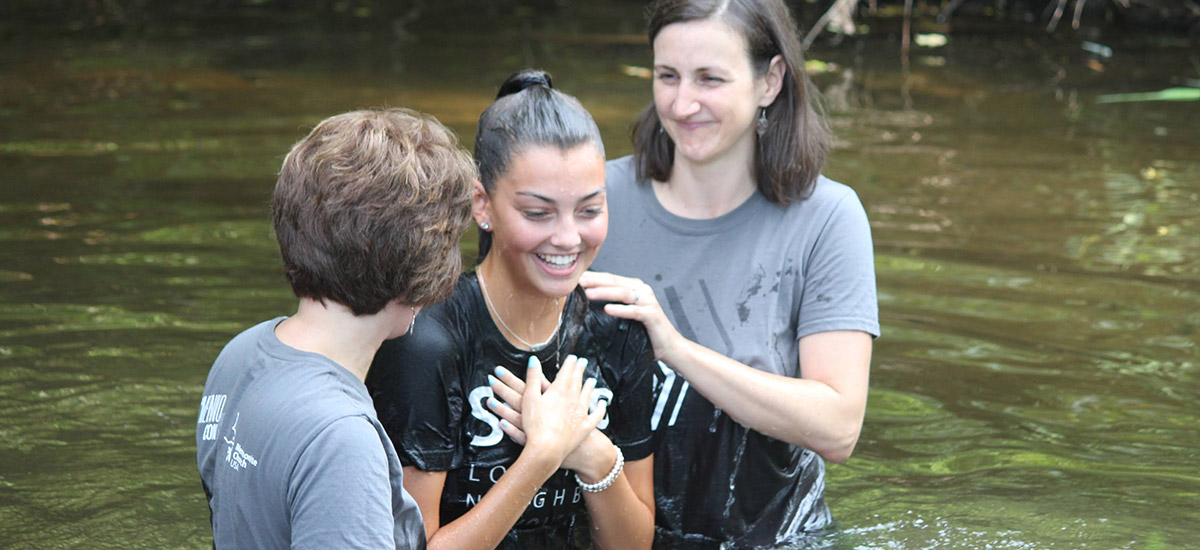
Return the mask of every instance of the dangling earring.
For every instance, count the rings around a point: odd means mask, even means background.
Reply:
[[[416,310],[414,306],[409,306],[412,311],[412,316],[410,322],[410,326],[406,334],[411,334],[415,325],[415,319],[416,321],[418,311]]]
[[[490,231],[491,227],[489,223],[485,221],[480,224],[480,229],[484,230],[485,231]]]
[[[765,108],[760,109],[760,117],[758,118],[756,131],[758,136],[762,137],[766,132],[768,125],[768,121]]]

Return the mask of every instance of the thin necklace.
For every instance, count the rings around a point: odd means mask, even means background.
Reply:
[[[503,319],[498,310],[491,301],[486,286],[481,270],[477,270],[476,273],[480,288],[486,303],[489,308],[494,314],[503,329],[532,351],[535,351],[545,347],[552,341],[557,334],[562,324],[562,316],[561,311],[558,317],[558,321],[551,335],[543,342],[536,344],[528,342],[519,336]]]

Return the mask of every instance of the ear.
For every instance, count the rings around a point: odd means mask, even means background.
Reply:
[[[491,217],[490,208],[490,197],[480,181],[478,179],[474,181],[472,195],[472,214],[477,225],[481,225],[485,222],[490,222]]]
[[[765,87],[759,102],[759,106],[764,108],[772,104],[782,89],[785,77],[787,76],[787,67],[781,55],[776,55],[771,60],[767,71],[763,78]]]

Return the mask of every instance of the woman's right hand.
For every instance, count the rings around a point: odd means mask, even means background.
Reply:
[[[619,276],[610,273],[587,271],[581,276],[579,283],[584,289],[589,300],[611,302],[605,305],[605,312],[613,316],[640,322],[646,329],[655,353],[655,358],[671,364],[688,342],[676,329],[666,315],[659,303],[652,287],[641,280],[636,278]]]
[[[501,428],[516,441],[525,446],[526,450],[543,453],[559,467],[595,429],[606,412],[606,405],[602,402],[589,414],[588,410],[595,385],[595,379],[582,380],[587,361],[570,355],[563,363],[554,381],[546,386],[540,363],[537,358],[531,356],[528,371],[518,404],[519,412],[508,409],[517,414],[502,414]],[[507,406],[500,404],[492,408],[502,413]]]

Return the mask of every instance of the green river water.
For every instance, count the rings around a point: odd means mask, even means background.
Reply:
[[[1200,85],[1200,54],[1195,41],[1110,34],[1089,39],[1113,48],[1112,57],[1096,57],[1072,33],[980,28],[943,29],[948,43],[901,54],[898,37],[883,31],[812,50],[810,57],[833,64],[816,77],[840,140],[825,173],[859,191],[874,231],[883,337],[876,342],[866,423],[854,457],[829,469],[828,496],[840,529],[819,546],[840,549],[1167,549],[1200,547],[1200,217],[1200,101],[1101,103],[1101,95]],[[156,27],[128,33],[24,32],[9,24],[0,35],[0,548],[209,548],[208,513],[194,465],[194,422],[205,374],[221,346],[245,326],[294,310],[269,229],[267,202],[282,155],[318,121],[337,112],[372,106],[406,106],[434,114],[471,143],[474,122],[504,76],[527,65],[549,69],[560,89],[576,95],[597,116],[611,157],[628,153],[627,124],[650,97],[650,81],[631,75],[651,63],[636,5],[599,3],[548,10],[481,8],[468,26],[435,11],[386,24],[304,25],[265,19]]]

